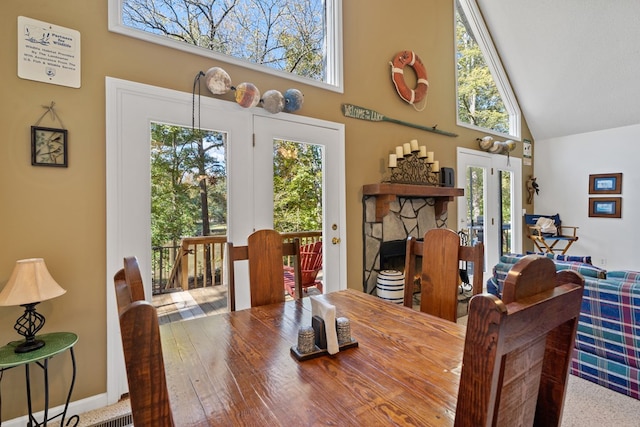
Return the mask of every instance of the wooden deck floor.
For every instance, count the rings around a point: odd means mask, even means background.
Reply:
[[[227,311],[227,286],[217,285],[217,286],[201,288],[185,291],[175,291],[153,296],[152,301],[158,312],[159,322],[161,324],[198,317],[219,314]]]
[[[159,324],[163,324],[193,318],[223,313],[227,311],[227,286],[217,285],[217,286],[194,289],[187,291],[174,291],[152,296],[152,302],[158,311]],[[319,294],[316,288],[310,288],[308,293],[304,296]],[[289,295],[285,293],[285,299],[292,299]]]

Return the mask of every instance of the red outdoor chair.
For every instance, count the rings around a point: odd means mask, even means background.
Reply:
[[[323,286],[321,281],[317,280],[317,276],[322,267],[323,262],[322,245],[322,241],[318,241],[300,247],[301,283],[301,293],[306,291],[311,287],[316,287],[321,293],[323,290]],[[296,298],[295,279],[294,269],[286,265],[284,268],[284,285],[287,292],[294,298]],[[303,296],[299,294],[298,298]]]

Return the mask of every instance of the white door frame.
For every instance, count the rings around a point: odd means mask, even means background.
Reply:
[[[150,192],[150,122],[156,122],[182,125],[191,124],[193,111],[193,94],[107,77],[106,84],[106,278],[105,283],[107,308],[107,404],[115,403],[127,389],[113,284],[113,274],[122,267],[123,256],[136,255],[139,259],[146,296],[151,297]],[[229,180],[228,207],[228,239],[238,244],[245,244],[247,236],[256,229],[253,183],[254,185],[253,116],[272,116],[261,108],[244,109],[235,103],[202,96],[200,103],[200,124],[203,129],[230,130],[227,147],[227,163]],[[327,195],[339,200],[341,225],[346,223],[344,148],[344,125],[280,112],[277,119],[317,126],[335,129],[338,140],[336,144],[341,161],[331,171],[339,176],[340,187],[336,194]],[[346,289],[346,250],[340,250],[337,283],[332,285],[338,289]],[[238,289],[236,296],[239,307],[248,306],[248,290]],[[341,226],[338,230],[343,243],[346,237]]]

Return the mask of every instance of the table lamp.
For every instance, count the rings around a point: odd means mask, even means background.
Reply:
[[[35,339],[36,333],[42,328],[45,322],[44,316],[36,311],[35,307],[39,302],[54,298],[63,294],[67,291],[60,287],[52,277],[48,271],[43,258],[28,259],[18,260],[8,281],[0,294],[0,306],[12,306],[19,305],[25,307],[24,314],[17,319],[14,329],[21,335],[25,337],[25,341],[18,345],[15,350],[16,353],[26,353],[43,347],[45,342]]]

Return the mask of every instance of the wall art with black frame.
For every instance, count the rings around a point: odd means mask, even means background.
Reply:
[[[68,167],[68,162],[67,143],[68,133],[66,129],[61,129],[35,126],[31,126],[31,164],[36,166]]]

